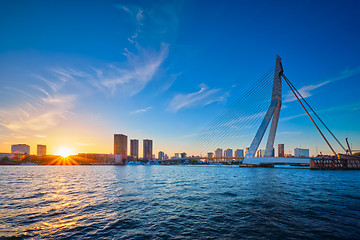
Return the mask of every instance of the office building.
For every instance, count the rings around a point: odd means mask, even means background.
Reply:
[[[46,155],[46,145],[42,145],[38,144],[37,147],[37,156],[42,156]]]
[[[130,142],[130,155],[134,158],[138,158],[139,146],[139,141],[136,139],[131,139]]]
[[[187,156],[188,155],[184,152],[180,154],[181,159],[182,158],[186,158]]]
[[[309,157],[309,149],[307,149],[295,148],[294,151],[294,156],[297,157]]]
[[[143,142],[143,158],[147,160],[152,160],[153,142],[153,141],[149,139],[144,139]]]
[[[126,159],[127,157],[127,136],[122,134],[114,134],[114,154],[120,154],[122,155],[122,159]]]
[[[229,157],[233,157],[233,150],[231,149],[226,149],[224,152],[224,157],[231,158]]]
[[[165,159],[165,155],[164,152],[160,151],[158,153],[158,160],[164,160]]]
[[[245,149],[245,157],[247,153],[248,153],[249,149],[249,148],[249,147]]]
[[[278,144],[278,157],[285,157],[284,144]]]
[[[13,144],[15,145],[11,145],[11,153],[23,153],[25,155],[30,155],[30,146],[26,144]]]
[[[180,158],[180,154],[179,153],[175,153],[174,156],[174,158]]]
[[[219,160],[223,157],[222,153],[223,155],[223,150],[219,148],[215,150],[215,158],[218,158]]]
[[[265,155],[265,150],[261,150],[261,149],[257,151],[256,157],[264,157]]]
[[[211,152],[207,153],[207,155],[208,158],[213,158],[214,156],[215,155]]]
[[[244,153],[243,149],[237,149],[235,152],[235,157],[240,158],[244,157]]]

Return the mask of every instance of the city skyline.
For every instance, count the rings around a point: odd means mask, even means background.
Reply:
[[[360,73],[360,35],[358,31],[360,19],[357,13],[360,3],[327,1],[325,8],[320,2],[262,3],[239,2],[218,4],[209,2],[205,5],[200,1],[149,2],[103,1],[80,2],[71,4],[58,1],[36,1],[38,2],[1,3],[0,72],[0,152],[9,152],[11,144],[24,143],[29,144],[31,153],[36,155],[37,145],[47,145],[46,152],[55,155],[65,148],[72,154],[82,152],[113,153],[112,135],[117,132],[124,133],[132,139],[151,139],[155,142],[153,152],[198,154],[191,146],[192,137],[197,134],[249,88],[258,78],[272,67],[277,54],[281,56],[285,73],[317,111],[342,143],[347,136],[354,149],[360,149],[360,126],[356,123],[360,116],[360,98],[358,93]],[[285,154],[297,147],[310,149],[310,156],[320,152],[330,155],[330,150],[284,84],[283,89],[283,104],[274,146],[285,144]],[[239,137],[228,144],[217,146],[222,149],[246,149],[251,144],[237,146]],[[143,148],[139,147],[138,155],[143,156]]]

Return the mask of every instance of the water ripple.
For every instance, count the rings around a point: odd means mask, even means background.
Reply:
[[[48,238],[95,239],[311,239],[356,239],[360,233],[360,171],[311,171],[304,169],[257,169],[191,166],[21,166],[0,166],[0,239]]]

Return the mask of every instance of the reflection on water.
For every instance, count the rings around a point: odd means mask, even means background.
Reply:
[[[303,238],[307,239],[330,238],[354,239],[360,232],[360,171],[311,171],[307,169],[286,169],[240,168],[197,166],[0,166],[0,237],[71,238],[111,238],[122,239],[177,238],[226,238],[230,239],[249,238]]]

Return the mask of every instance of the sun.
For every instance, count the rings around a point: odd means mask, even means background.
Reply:
[[[60,148],[58,151],[58,155],[59,155],[64,158],[70,157],[69,156],[73,153],[71,153],[70,149],[66,148]]]

